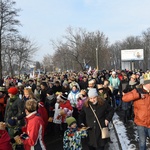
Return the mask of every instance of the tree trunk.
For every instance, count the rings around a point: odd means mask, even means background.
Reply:
[[[2,53],[2,47],[1,36],[1,32],[0,35],[0,79],[2,79],[2,57],[1,59]]]

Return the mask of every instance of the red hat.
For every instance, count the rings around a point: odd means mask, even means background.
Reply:
[[[11,95],[16,95],[18,93],[18,89],[15,87],[11,87],[8,89],[8,93],[13,94]]]

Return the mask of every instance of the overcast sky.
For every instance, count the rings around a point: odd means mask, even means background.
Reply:
[[[133,35],[139,35],[148,28],[150,27],[150,0],[90,0],[16,0],[17,5],[16,6],[17,8],[21,8],[22,10],[18,19],[20,20],[23,26],[19,28],[20,31],[23,36],[26,36],[35,41],[39,45],[39,50],[34,58],[35,60],[42,61],[44,55],[49,54],[55,53],[50,44],[50,39],[56,40],[57,39],[61,39],[61,36],[65,34],[65,30],[70,26],[74,28],[82,27],[88,31],[96,31],[98,30],[104,33],[109,39],[110,43],[114,43],[115,41],[122,40],[128,36]]]

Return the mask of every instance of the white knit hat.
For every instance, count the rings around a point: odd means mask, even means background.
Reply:
[[[98,92],[97,92],[96,88],[90,88],[88,92],[88,96],[89,98],[98,96]]]
[[[115,75],[117,73],[114,71],[111,73]]]

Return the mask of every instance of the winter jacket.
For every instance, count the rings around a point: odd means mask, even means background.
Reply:
[[[135,114],[134,121],[135,123],[140,126],[144,126],[150,128],[150,96],[147,92],[147,94],[144,94],[145,98],[141,98],[139,92],[136,89],[132,90],[133,91],[126,93],[124,96],[123,94],[122,100],[125,102],[129,102],[133,100],[134,110],[134,116]]]
[[[70,101],[72,107],[76,107],[79,96],[80,92],[77,90],[76,92],[72,91],[70,92],[68,96],[68,100]]]
[[[12,146],[10,142],[10,138],[8,132],[5,130],[0,130],[0,150],[12,150]]]
[[[24,145],[24,149],[27,150],[33,150],[31,149],[38,150],[46,150],[45,145],[43,139],[44,141],[44,123],[41,117],[37,115],[37,111],[33,112],[27,116],[26,117],[27,124],[26,127],[27,130],[26,133],[28,136],[29,137],[24,140],[22,138],[22,141]]]
[[[79,118],[79,125],[83,124],[82,123],[91,128],[88,132],[88,142],[89,146],[95,147],[96,148],[101,146],[105,146],[107,139],[102,139],[101,137],[101,133],[100,128],[92,111],[90,107],[83,106],[83,107],[80,113]],[[113,116],[114,112],[113,108],[109,105],[107,101],[106,102],[105,100],[103,105],[99,105],[98,103],[95,105],[93,105],[89,102],[92,107],[97,115],[98,118],[103,129],[104,126],[105,128],[105,119],[109,121],[110,122]]]
[[[48,124],[48,113],[45,107],[40,106],[38,109],[38,112],[41,117],[42,118],[44,122],[44,127],[46,132],[46,128]]]
[[[114,78],[113,78],[111,75],[109,79],[110,82],[110,86],[114,87],[112,88],[115,89],[119,89],[120,81],[118,77]]]
[[[24,105],[23,101],[16,96],[14,99],[11,99],[9,98],[7,103],[5,111],[5,115],[4,119],[7,124],[8,119],[10,119],[12,117],[19,117],[22,113],[24,109],[23,105],[24,107]]]
[[[65,123],[66,121],[66,119],[67,117],[72,115],[73,109],[71,105],[69,100],[66,100],[65,103],[61,102],[59,106],[60,106],[60,110],[64,109],[63,110],[67,113],[61,117],[62,121],[61,119],[62,123]]]
[[[86,130],[82,130],[69,128],[65,131],[63,139],[63,146],[64,150],[82,150],[81,138],[87,137],[87,132]]]

